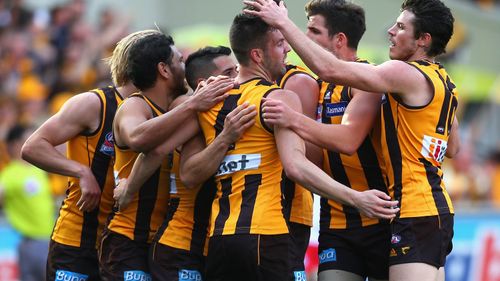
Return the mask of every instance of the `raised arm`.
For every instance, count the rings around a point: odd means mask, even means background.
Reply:
[[[353,62],[342,61],[310,39],[288,18],[287,10],[282,1],[279,6],[273,0],[256,0],[254,1],[242,1],[247,5],[255,7],[256,10],[244,10],[245,13],[258,16],[266,22],[280,30],[288,42],[306,65],[324,81],[350,86],[370,92],[391,92],[403,94],[408,93],[414,93],[412,89],[418,89],[418,85],[424,80],[414,81],[413,79],[418,71],[405,63],[400,61],[389,61],[378,66]],[[422,75],[416,76],[425,79]]]
[[[90,167],[69,159],[60,153],[55,147],[83,133],[90,133],[98,128],[100,121],[101,103],[99,97],[93,93],[87,92],[73,97],[66,102],[59,112],[46,121],[24,144],[22,150],[22,158],[45,171],[71,177],[78,178],[82,195],[76,205],[83,211],[89,211],[97,207],[100,199],[100,189]]]
[[[356,89],[352,89],[352,98],[347,107],[340,124],[324,124],[314,121],[291,109],[285,102],[274,99],[267,99],[264,103],[264,121],[270,124],[290,128],[305,140],[332,151],[351,155],[355,153],[372,128],[374,122],[378,116],[382,95],[369,93]]]
[[[306,188],[324,197],[358,208],[361,212],[370,217],[376,217],[389,219],[394,217],[398,210],[396,201],[389,201],[390,197],[386,194],[377,190],[370,190],[363,192],[359,192],[349,188],[335,181],[323,171],[317,167],[305,157],[304,144],[303,140],[295,133],[291,129],[274,126],[276,141],[283,167],[288,177],[304,186]],[[293,93],[289,96],[280,95],[275,91],[269,95],[269,98],[275,98],[283,101],[294,110],[300,112],[301,108],[300,101]]]
[[[188,187],[194,187],[202,183],[216,172],[220,164],[226,155],[227,151],[231,145],[241,138],[245,131],[255,123],[255,118],[257,113],[254,105],[249,105],[245,103],[236,108],[227,115],[224,122],[224,127],[221,133],[215,138],[213,142],[206,146],[204,136],[200,134],[188,142],[183,148],[181,154],[180,177],[182,182]]]

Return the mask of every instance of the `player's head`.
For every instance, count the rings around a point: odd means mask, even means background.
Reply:
[[[453,33],[454,18],[449,8],[440,0],[405,0],[401,7],[402,11],[409,11],[414,15],[413,22],[415,40],[425,33],[429,33],[432,38],[432,42],[427,53],[430,56],[435,56],[444,53],[447,45]]]
[[[230,31],[230,41],[231,47],[241,67],[247,67],[254,65],[262,68],[269,73],[272,79],[276,79],[285,73],[286,69],[285,59],[287,53],[291,50],[280,31],[272,27],[257,17],[245,14],[238,14],[234,19]]]
[[[158,79],[166,79],[168,88],[174,95],[184,94],[187,90],[184,83],[185,73],[184,64],[182,55],[175,46],[172,37],[161,33],[148,36],[141,39],[131,47],[128,58],[129,64],[127,70],[127,74],[133,83],[139,90],[144,91],[153,87],[157,83]]]
[[[224,46],[212,47],[214,46],[208,46],[194,52],[188,56],[185,63],[186,69],[186,79],[189,85],[192,89],[196,89],[199,82],[208,78],[211,76],[223,75],[235,78],[237,74],[237,66],[235,61],[231,54],[231,49]]]
[[[416,53],[419,48],[422,48],[426,56],[433,57],[445,52],[445,48],[453,33],[454,18],[449,8],[444,5],[440,0],[405,0],[401,7],[402,11],[395,24],[388,31],[391,43],[392,43],[389,54],[392,59],[406,60],[415,59],[411,56]]]
[[[308,37],[329,50],[333,50],[332,44],[336,43],[339,34],[343,34],[347,39],[347,47],[356,50],[361,39],[366,29],[365,20],[365,13],[362,7],[352,3],[341,0],[311,0],[306,4],[305,9],[308,20],[308,28],[307,33]]]
[[[113,51],[112,56],[105,59],[106,63],[110,66],[112,79],[114,84],[119,87],[126,84],[131,81],[127,75],[126,71],[128,64],[128,54],[131,47],[139,40],[147,36],[157,34],[161,34],[161,32],[157,30],[142,30],[130,34],[120,40]]]

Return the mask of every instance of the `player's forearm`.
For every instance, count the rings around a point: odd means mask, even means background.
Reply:
[[[152,152],[147,154],[140,153],[136,160],[134,164],[131,172],[127,180],[128,182],[127,189],[126,191],[127,195],[132,196],[139,191],[142,186],[154,173],[160,166],[165,156],[164,155]]]
[[[26,161],[48,172],[71,177],[80,178],[85,174],[91,172],[89,167],[78,162],[67,158],[54,148],[50,143],[43,139],[31,139],[24,144],[22,150],[22,158]]]
[[[353,198],[355,191],[339,183],[334,180],[319,168],[315,166],[312,162],[302,159],[295,164],[294,171],[287,170],[287,176],[291,176],[292,180],[296,181],[311,191],[323,197],[334,200],[341,203],[354,206],[354,202]]]
[[[222,161],[226,155],[228,149],[231,144],[226,141],[222,136],[218,136],[213,142],[200,152],[191,156],[181,168],[180,175],[182,182],[188,187],[194,187],[200,185],[210,177],[216,173]]]

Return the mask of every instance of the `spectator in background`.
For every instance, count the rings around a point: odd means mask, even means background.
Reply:
[[[3,206],[8,221],[12,226],[22,237],[18,250],[20,274],[20,281],[30,281],[45,280],[45,270],[50,236],[54,222],[54,205],[47,174],[43,171],[22,160],[20,156],[21,147],[33,130],[27,127],[16,126],[8,132],[7,143],[11,161],[0,173],[0,202]]]

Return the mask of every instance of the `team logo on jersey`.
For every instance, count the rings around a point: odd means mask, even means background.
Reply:
[[[382,105],[386,103],[387,102],[387,98],[386,94],[383,94],[381,98],[381,103]]]
[[[86,275],[69,271],[63,270],[57,270],[55,275],[55,281],[85,281],[88,279],[88,275]]]
[[[327,262],[337,261],[336,252],[337,251],[333,248],[328,248],[330,249],[323,250],[319,255],[319,263],[321,264]]]
[[[325,106],[326,111],[325,113],[327,117],[342,116],[344,113],[346,109],[348,102],[346,101],[340,101],[342,102],[334,103],[326,103]]]
[[[201,281],[202,279],[202,277],[199,271],[195,270],[190,270],[182,269],[178,271],[178,280],[181,281]]]
[[[114,141],[113,134],[112,132],[108,132],[105,137],[105,139],[103,143],[100,148],[100,152],[101,152],[106,155],[110,156],[114,156]]]
[[[322,104],[318,104],[316,114],[316,121],[318,122],[322,122],[322,111],[323,107]]]
[[[170,173],[170,194],[176,194],[177,192],[176,180],[176,176],[175,173]]]
[[[150,274],[147,273],[142,271],[136,270],[134,271],[125,271],[124,274],[124,281],[151,281],[152,279],[150,275]]]
[[[422,141],[422,145],[421,154],[427,159],[432,159],[439,163],[442,163],[447,149],[447,141],[438,138],[425,135]]]
[[[332,91],[331,90],[327,90],[324,97],[324,100],[327,100],[331,98],[331,95]]]
[[[391,244],[396,244],[400,242],[401,240],[401,236],[394,234],[393,234],[391,238]]]
[[[215,176],[220,176],[230,174],[238,171],[259,169],[258,168],[261,162],[261,154],[233,154],[231,155],[226,155],[226,156],[221,163]]]

